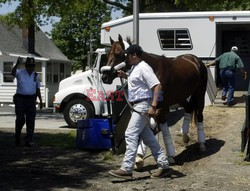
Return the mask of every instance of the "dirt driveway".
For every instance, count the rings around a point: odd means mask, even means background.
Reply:
[[[109,151],[97,152],[82,150],[75,148],[75,141],[71,135],[76,130],[68,129],[36,129],[36,144],[33,148],[19,147],[15,147],[14,143],[13,128],[0,128],[0,190],[8,191],[37,190],[49,191],[87,190],[107,191],[111,190],[120,191],[171,191],[241,191],[245,191],[250,190],[250,163],[243,161],[245,154],[240,152],[241,142],[241,131],[245,118],[245,108],[236,106],[231,108],[219,105],[206,107],[204,114],[207,152],[204,154],[199,153],[195,143],[197,138],[195,129],[191,128],[191,141],[189,145],[183,145],[180,133],[181,121],[176,121],[184,115],[182,110],[174,112],[170,115],[169,120],[177,154],[176,158],[177,164],[172,167],[172,172],[171,176],[161,179],[150,179],[150,174],[156,167],[154,162],[149,152],[145,162],[145,166],[142,172],[134,172],[134,181],[123,181],[109,176],[108,171],[120,166],[123,156],[112,156]],[[55,142],[65,142],[65,146],[55,144]],[[159,139],[162,145],[161,135]]]

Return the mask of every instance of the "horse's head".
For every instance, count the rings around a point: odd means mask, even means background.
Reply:
[[[130,44],[132,44],[129,38],[127,38],[127,41],[123,41],[123,40],[120,34],[118,36],[118,41],[115,41],[110,37],[111,48],[107,55],[107,65],[103,68],[102,73],[103,73],[102,78],[103,82],[109,84],[111,84],[112,83],[114,78],[117,77],[117,72],[116,74],[115,66],[125,61],[126,59],[126,57],[124,51],[128,48]],[[126,67],[122,68],[125,69]],[[106,67],[107,66],[109,67]]]

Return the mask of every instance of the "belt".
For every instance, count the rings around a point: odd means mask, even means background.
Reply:
[[[25,95],[21,94],[17,94],[15,95],[21,98],[27,98],[27,99],[36,97],[36,94],[32,95]]]
[[[232,70],[230,71],[235,72],[236,70],[237,69],[227,68],[222,68],[219,70]]]
[[[149,98],[145,98],[145,99],[138,100],[133,102],[129,102],[132,104],[130,105],[134,105],[137,104],[141,102],[151,100]]]

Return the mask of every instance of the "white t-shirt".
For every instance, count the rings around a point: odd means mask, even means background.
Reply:
[[[128,81],[128,100],[131,102],[149,98],[153,98],[152,92],[151,88],[160,83],[153,70],[146,62],[142,61],[136,65],[133,66],[129,72]]]

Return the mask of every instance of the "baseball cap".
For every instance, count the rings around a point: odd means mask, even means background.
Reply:
[[[238,51],[238,47],[237,46],[233,46],[231,49],[231,51]]]
[[[130,45],[125,51],[125,53],[130,54],[136,53],[137,55],[141,55],[143,51],[143,50],[139,45],[133,44],[135,45]]]

